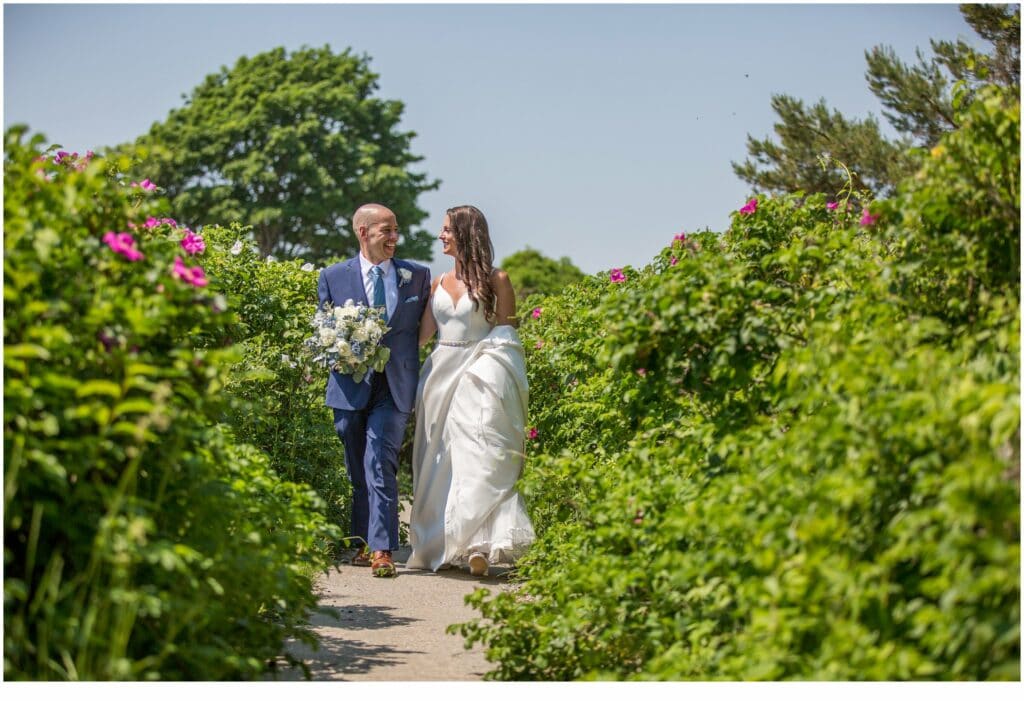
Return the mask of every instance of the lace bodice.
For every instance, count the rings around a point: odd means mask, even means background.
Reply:
[[[438,339],[441,344],[466,344],[478,341],[486,337],[491,330],[491,325],[486,319],[481,305],[475,305],[467,292],[460,296],[456,304],[443,285],[443,274],[442,279],[438,284],[431,301],[432,309],[438,329]]]

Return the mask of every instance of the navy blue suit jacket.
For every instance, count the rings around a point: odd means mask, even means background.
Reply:
[[[392,351],[385,372],[393,400],[400,411],[410,413],[413,409],[420,368],[418,339],[420,320],[430,295],[430,272],[427,267],[408,261],[393,258],[399,285],[397,305],[388,322],[389,329],[381,341]],[[321,270],[318,283],[318,296],[321,307],[326,301],[336,306],[342,305],[349,299],[356,303],[368,304],[359,261],[356,257]],[[371,393],[371,380],[375,373],[372,369],[361,383],[355,383],[351,375],[343,375],[332,370],[327,384],[326,405],[333,408],[348,410],[360,410],[366,407]],[[403,285],[399,271],[404,269],[412,272],[411,280]]]

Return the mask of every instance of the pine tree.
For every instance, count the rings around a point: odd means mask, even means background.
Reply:
[[[900,61],[891,47],[880,45],[866,51],[868,86],[883,104],[883,115],[899,135],[894,141],[883,136],[874,117],[847,119],[837,111],[830,111],[824,99],[807,109],[802,101],[788,95],[772,95],[772,106],[780,120],[773,128],[780,142],[748,136],[747,146],[750,157],[742,163],[732,163],[735,174],[757,190],[777,193],[798,191],[836,193],[845,181],[845,173],[834,162],[843,162],[853,174],[854,186],[878,196],[891,196],[897,183],[914,169],[914,160],[909,147],[932,147],[941,135],[958,127],[954,100],[959,100],[964,107],[983,84],[1020,87],[1020,5],[963,5],[959,9],[970,27],[991,46],[987,53],[976,50],[963,41],[931,40],[932,57],[927,59],[919,49],[915,66]]]

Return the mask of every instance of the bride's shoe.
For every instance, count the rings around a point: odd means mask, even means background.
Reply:
[[[469,556],[468,561],[470,573],[475,576],[484,576],[487,574],[489,565],[487,558],[482,553],[474,552]]]

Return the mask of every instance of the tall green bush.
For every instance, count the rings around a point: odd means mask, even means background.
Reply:
[[[531,385],[531,440],[523,486],[540,539],[521,565],[521,587],[492,597],[482,589],[470,598],[484,618],[457,626],[469,643],[485,643],[499,679],[1020,679],[1019,286],[1012,259],[994,252],[1019,245],[1019,183],[986,170],[995,162],[1004,174],[1019,172],[1019,149],[1006,134],[1019,128],[1019,97],[1003,93],[971,104],[961,131],[949,136],[897,199],[854,212],[820,195],[754,199],[734,215],[730,231],[675,240],[648,266],[590,278],[528,310],[522,330]]]
[[[307,487],[278,479],[260,452],[236,440],[224,426],[226,369],[240,358],[226,331],[237,322],[202,269],[203,253],[183,249],[184,228],[152,218],[151,183],[120,183],[108,176],[129,165],[42,151],[43,138],[16,127],[5,134],[4,357],[5,478],[4,483],[4,673],[5,679],[241,679],[261,675],[289,636],[312,640],[305,619],[316,600],[311,591],[311,571],[328,566],[322,543],[338,533],[323,520],[321,500]]]
[[[343,447],[334,431],[332,411],[324,405],[326,371],[311,368],[302,342],[312,334],[310,323],[317,305],[317,268],[300,260],[277,261],[259,256],[246,229],[236,226],[226,227],[215,226],[202,229],[207,248],[204,260],[236,317],[229,334],[240,353],[238,361],[230,367],[224,391],[231,400],[225,418],[238,438],[263,450],[269,458],[271,466],[282,479],[310,484],[324,501],[328,520],[348,533],[352,489],[346,475]]]

